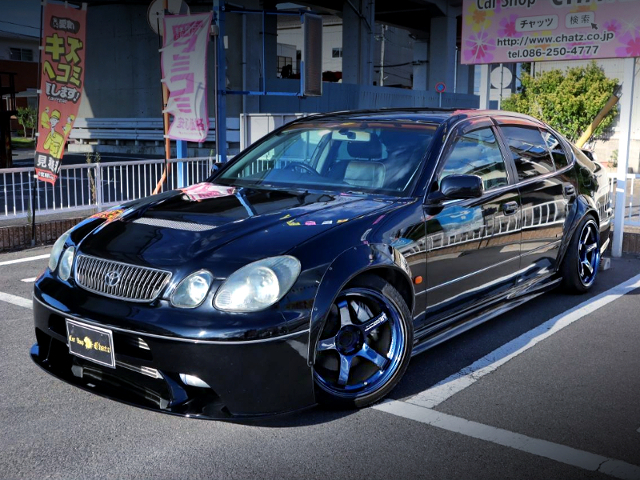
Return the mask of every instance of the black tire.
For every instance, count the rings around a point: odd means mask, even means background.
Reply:
[[[404,299],[392,285],[376,275],[365,275],[351,282],[338,296],[330,312],[316,347],[314,370],[317,398],[320,404],[334,408],[362,408],[379,401],[391,392],[403,375],[409,363],[413,342],[413,331],[412,316]]]
[[[580,222],[572,237],[560,269],[560,273],[563,280],[562,284],[565,290],[570,293],[584,293],[591,289],[596,279],[600,260],[599,228],[595,218],[591,215],[586,215]]]

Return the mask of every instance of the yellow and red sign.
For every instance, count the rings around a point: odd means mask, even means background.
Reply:
[[[77,9],[63,5],[45,3],[44,12],[44,24],[41,56],[42,68],[38,123],[38,139],[35,156],[35,170],[38,179],[54,184],[59,173],[65,145],[77,114],[83,88],[85,61],[86,8]]]

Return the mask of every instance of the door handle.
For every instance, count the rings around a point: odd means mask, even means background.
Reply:
[[[566,184],[564,187],[564,190],[565,196],[574,196],[575,194],[575,188],[574,186],[570,184]]]
[[[508,202],[502,205],[502,210],[505,215],[510,215],[515,214],[518,210],[518,203],[516,202]]]

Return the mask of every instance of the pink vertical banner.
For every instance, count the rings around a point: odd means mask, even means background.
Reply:
[[[206,82],[207,64],[207,52],[212,12],[199,14],[187,15],[169,15],[164,17],[164,37],[161,51],[162,67],[162,80],[166,85],[170,94],[165,112],[174,117],[169,128],[168,137],[173,139],[197,142],[205,142],[209,129]]]

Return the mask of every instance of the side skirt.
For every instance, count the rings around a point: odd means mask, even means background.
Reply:
[[[485,310],[478,314],[479,309],[475,309],[471,312],[465,312],[450,318],[427,330],[418,338],[414,342],[414,346],[412,352],[412,356],[416,355],[425,351],[489,320],[523,304],[536,297],[550,290],[556,286],[561,282],[562,278],[553,278],[542,283],[537,283],[525,292],[523,292],[515,298],[506,297],[498,301],[491,306],[484,306]]]

